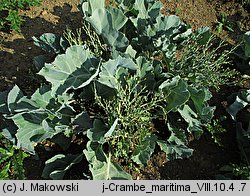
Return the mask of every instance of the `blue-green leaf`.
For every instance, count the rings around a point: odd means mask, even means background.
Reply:
[[[201,122],[197,119],[198,117],[198,116],[188,105],[184,105],[177,109],[180,114],[188,124],[188,131],[194,133],[196,137],[198,137],[202,134],[203,130],[202,131],[202,126]]]
[[[179,17],[174,15],[169,15],[171,16],[161,16],[157,17],[155,27],[157,30],[158,31],[166,31],[172,28],[174,29],[179,27],[182,23]]]
[[[168,112],[172,111],[176,111],[177,109],[188,101],[190,97],[190,94],[187,88],[187,84],[178,76],[175,77],[167,80],[162,83],[159,87],[159,88],[165,95],[165,96],[167,103],[167,110]]]
[[[17,107],[17,103],[20,99],[24,97],[23,93],[22,92],[19,88],[19,87],[15,85],[8,94],[7,99],[7,103],[8,109],[11,113],[13,112],[14,114],[14,112]]]
[[[108,130],[108,128],[101,120],[97,119],[95,119],[93,124],[93,128],[89,129],[87,132],[87,136],[91,141],[101,143],[103,144],[105,141],[105,135]]]
[[[211,118],[212,119],[215,108],[216,107],[209,107],[209,104],[208,106],[207,102],[212,96],[208,89],[205,88],[197,89],[193,87],[190,87],[188,88],[191,96],[191,100],[192,100],[196,111],[199,116],[203,122],[210,122]]]
[[[97,9],[101,9],[105,7],[105,1],[103,0],[83,0],[86,1],[82,3],[82,10],[84,14],[85,17],[87,17],[91,15],[92,15],[93,11]]]
[[[44,34],[39,37],[40,38],[32,37],[36,46],[40,47],[44,50],[48,52],[52,52],[57,54],[60,53],[61,49],[60,41],[61,37],[52,33],[44,33]]]
[[[93,124],[89,116],[86,112],[83,112],[79,114],[73,119],[72,118],[72,123],[74,127],[74,131],[78,133],[81,132],[85,131],[93,127]]]
[[[33,63],[37,71],[38,69],[38,71],[41,70],[43,68],[47,60],[46,56],[44,55],[40,55],[33,58]]]
[[[135,162],[140,165],[141,164],[146,165],[151,156],[155,149],[155,143],[156,145],[157,137],[153,134],[149,134],[147,135],[146,135],[142,142],[138,145],[134,151],[132,156],[131,159]]]
[[[133,4],[134,9],[138,11],[138,14],[137,19],[151,19],[153,21],[160,15],[161,15],[160,11],[162,7],[162,5],[160,1],[144,0],[135,0],[134,6]]]
[[[93,180],[132,180],[132,177],[128,174],[122,170],[122,168],[111,160],[111,155],[110,153],[107,157],[106,155],[103,151],[102,149],[102,145],[97,143],[92,142],[88,142],[87,145],[87,149],[83,150],[86,157],[89,162],[89,167],[93,177]]]
[[[92,14],[90,17],[86,18],[87,21],[91,23],[97,33],[101,35],[107,42],[111,47],[117,50],[121,51],[125,51],[128,45],[129,45],[128,40],[123,33],[119,32],[116,28],[120,28],[123,26],[123,22],[120,26],[114,21],[117,20],[127,20],[124,15],[119,12],[115,13],[118,18],[112,17],[111,13],[107,12],[109,11],[105,9],[96,9]]]
[[[113,132],[114,132],[116,127],[118,123],[118,120],[120,119],[117,118],[112,125],[109,130],[105,133],[104,137],[106,138],[112,136]]]
[[[169,143],[165,141],[159,140],[157,142],[163,152],[164,151],[166,153],[167,159],[171,161],[171,160],[187,158],[191,156],[193,152],[193,150],[182,144],[176,145],[178,144],[173,143]]]
[[[36,104],[35,102],[29,99],[25,96],[24,96],[22,91],[20,90],[18,86],[15,85],[8,93],[6,103],[7,108],[8,106],[8,112],[4,113],[6,114],[11,113],[9,114],[13,114],[21,112],[25,112],[37,109]]]
[[[75,155],[69,154],[65,155],[61,154],[58,154],[56,155],[45,162],[45,166],[43,170],[42,177],[46,179],[61,180],[62,180],[66,172],[74,165],[78,163],[82,160],[83,156],[83,154],[79,154]]]
[[[35,91],[36,92],[32,95],[31,100],[35,102],[36,102],[37,106],[42,108],[46,108],[50,103],[52,98],[53,98],[51,94],[51,90],[49,86],[45,85],[46,86],[43,86]]]
[[[126,58],[119,56],[115,59],[114,60],[110,60],[102,65],[100,74],[99,75],[99,82],[111,88],[117,89],[118,91],[119,82],[121,82],[121,77],[128,74],[126,70],[123,68],[126,68],[130,70],[135,70],[137,69],[137,65],[133,62],[133,60],[129,58]]]
[[[83,46],[72,46],[66,50],[66,54],[58,55],[53,63],[49,64],[45,64],[44,68],[40,70],[39,74],[45,77],[47,81],[52,84],[52,95],[57,94],[63,94],[68,90],[73,88],[74,89],[81,88],[88,85],[98,74],[99,68],[99,60],[95,59],[96,58],[91,58],[90,51]]]
[[[34,154],[35,153],[34,149],[34,145],[38,142],[40,142],[55,135],[57,132],[52,129],[48,124],[45,119],[46,119],[47,115],[42,113],[41,114],[37,113],[33,113],[27,114],[27,113],[22,115],[18,114],[12,117],[13,122],[18,126],[17,134],[16,132],[17,142],[17,147],[22,148]]]
[[[113,29],[118,30],[120,30],[126,23],[128,19],[123,13],[122,11],[113,7],[109,6],[107,9],[110,14],[111,14],[112,20],[112,25]]]
[[[211,37],[211,35],[210,28],[208,27],[200,27],[202,28],[198,28],[197,32],[196,30],[197,42],[202,45],[204,44],[208,44],[207,43]]]
[[[231,116],[233,120],[236,120],[236,116],[238,112],[248,105],[250,104],[250,90],[241,90],[236,97],[236,99],[233,104],[230,105],[227,109],[227,111]]]

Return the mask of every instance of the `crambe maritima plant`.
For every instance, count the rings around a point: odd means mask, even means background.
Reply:
[[[189,137],[199,138],[203,131],[203,126],[209,123],[213,116],[214,107],[210,107],[207,102],[212,97],[207,86],[194,85],[181,75],[172,71],[177,50],[181,43],[193,34],[190,28],[186,25],[176,16],[166,16],[160,13],[162,6],[159,1],[147,0],[140,1],[136,0],[129,1],[117,0],[116,7],[105,6],[104,0],[83,0],[79,6],[83,15],[84,27],[75,34],[71,31],[66,31],[62,37],[48,32],[34,39],[35,44],[46,51],[56,54],[53,62],[47,64],[43,56],[36,57],[34,61],[39,71],[39,75],[45,78],[46,82],[31,95],[26,95],[16,86],[0,94],[0,111],[3,115],[5,122],[2,130],[17,139],[16,146],[23,149],[32,154],[36,154],[35,145],[47,139],[52,139],[59,135],[63,138],[59,141],[55,140],[64,150],[68,149],[60,141],[81,133],[88,141],[82,153],[59,154],[46,161],[43,173],[43,178],[62,179],[64,175],[73,165],[78,163],[85,157],[88,161],[92,179],[132,179],[131,175],[123,170],[122,165],[128,164],[134,167],[146,166],[157,145],[165,153],[168,160],[178,159],[190,157],[193,151],[188,145]],[[206,29],[199,32],[201,44],[206,43],[210,35]],[[163,121],[164,134],[153,126],[159,120]],[[90,108],[95,112],[89,113]]]

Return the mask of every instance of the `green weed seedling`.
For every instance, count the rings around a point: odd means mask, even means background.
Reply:
[[[4,16],[0,18],[0,29],[2,29],[7,25],[9,25],[11,29],[15,30],[16,31],[20,31],[21,26],[24,20],[19,16],[18,11],[20,9],[26,9],[34,5],[39,6],[42,0],[1,0],[0,3],[0,14]]]
[[[220,146],[224,146],[223,145],[221,142],[221,135],[227,131],[222,127],[221,122],[221,120],[217,119],[214,120],[213,119],[211,123],[206,126],[208,127],[206,127],[208,131],[211,135],[215,143],[216,143]]]
[[[234,32],[232,25],[232,24],[228,19],[227,15],[225,13],[221,13],[219,16],[216,29],[217,33],[219,34],[224,30],[222,29],[232,32]]]
[[[28,157],[28,154],[24,152],[24,151],[20,149],[16,149],[12,143],[9,140],[5,139],[0,133],[0,138],[1,142],[0,147],[0,162],[1,166],[0,177],[1,180],[6,180],[13,179],[22,180],[26,178],[25,175],[25,171],[23,167],[23,162],[26,157]]]

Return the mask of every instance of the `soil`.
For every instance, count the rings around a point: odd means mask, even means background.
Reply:
[[[45,33],[51,32],[57,34],[62,34],[66,27],[73,29],[81,26],[81,15],[77,7],[79,0],[56,0],[52,1],[48,0],[43,0],[40,7],[33,7],[28,10],[20,11],[20,15],[24,18],[25,22],[22,28],[20,33],[12,31],[13,32],[8,32],[0,31],[0,61],[1,65],[0,72],[0,90],[4,90],[8,86],[14,83],[18,84],[22,89],[31,90],[29,87],[34,88],[34,83],[36,84],[37,77],[31,71],[35,69],[32,64],[33,58],[38,55],[45,54],[39,47],[34,46],[32,38],[33,36],[37,37]]]
[[[39,79],[34,73],[36,72],[32,63],[35,56],[45,54],[41,49],[33,45],[32,36],[39,36],[47,32],[51,32],[57,34],[62,34],[66,27],[75,29],[81,26],[81,15],[77,8],[79,0],[43,0],[40,7],[33,7],[28,10],[20,11],[20,14],[25,20],[20,32],[9,31],[6,29],[0,32],[0,92],[15,84],[16,84],[27,93],[32,92],[39,84]],[[170,161],[166,161],[164,153],[158,152],[154,154],[150,160],[148,165],[139,173],[131,171],[134,179],[214,179],[216,175],[220,173],[220,168],[227,164],[239,162],[240,158],[235,137],[235,123],[230,119],[225,110],[225,106],[227,103],[227,97],[238,90],[224,85],[219,92],[212,91],[214,96],[210,102],[210,104],[217,107],[215,119],[227,115],[227,119],[222,122],[223,128],[227,131],[221,137],[222,146],[215,144],[209,133],[205,131],[200,139],[190,142],[190,147],[194,148],[194,154],[190,159]],[[242,6],[239,1],[233,0],[228,1],[224,0],[161,0],[164,6],[163,13],[168,14],[174,14],[179,16],[194,29],[204,26],[208,26],[223,39],[232,44],[237,43],[244,32],[250,29],[250,13],[248,5]],[[42,179],[41,174],[46,160],[51,157],[56,153],[62,152],[61,148],[48,141],[38,145],[37,149],[40,160],[32,157],[26,159],[25,164],[26,174],[28,179]],[[65,179],[84,179],[87,178],[81,174],[84,172],[88,175],[88,163],[84,160],[76,165],[66,174]],[[217,32],[216,27],[218,26],[219,18],[222,13],[226,13],[228,23],[233,26],[234,31],[230,32],[225,29],[221,32]],[[84,137],[73,138],[69,151],[80,152],[86,143]]]

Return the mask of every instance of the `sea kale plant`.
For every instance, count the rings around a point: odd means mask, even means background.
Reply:
[[[240,56],[244,61],[246,69],[242,70],[247,74],[241,79],[247,79],[244,89],[240,89],[237,93],[232,94],[228,99],[228,101],[230,104],[227,110],[231,117],[236,123],[236,137],[241,156],[241,164],[236,164],[228,165],[222,168],[223,171],[226,172],[225,176],[228,177],[235,177],[242,179],[250,179],[250,112],[249,108],[250,104],[250,89],[249,81],[250,49],[250,30],[243,35],[243,44],[241,50]]]
[[[242,44],[238,46],[237,50],[234,52],[237,57],[237,61],[239,65],[239,68],[243,74],[240,79],[239,85],[242,89],[237,92],[232,94],[228,97],[228,101],[229,105],[227,111],[231,117],[235,122],[236,126],[235,131],[236,129],[236,140],[238,144],[238,148],[240,152],[241,158],[240,162],[236,164],[225,165],[221,168],[222,174],[217,176],[218,178],[229,179],[250,179],[250,115],[249,110],[250,102],[249,77],[250,71],[249,73],[250,57],[250,30],[242,36]]]
[[[250,179],[250,114],[249,110],[250,102],[250,90],[248,89],[241,89],[240,91],[234,94],[233,94],[229,97],[229,101],[231,104],[227,109],[227,111],[235,122],[236,122],[236,138],[240,152],[241,158],[241,163],[239,164],[235,164],[227,165],[221,168],[221,169],[224,173],[222,178],[232,179],[234,178],[248,180]]]
[[[67,30],[63,36],[47,33],[34,39],[36,45],[47,51],[56,54],[53,62],[47,64],[44,56],[39,56],[34,59],[39,75],[45,78],[46,82],[31,95],[26,95],[16,86],[0,94],[0,111],[3,115],[5,123],[3,129],[4,133],[16,138],[16,146],[32,154],[36,154],[35,145],[49,138],[66,150],[68,145],[61,144],[64,139],[71,138],[75,135],[81,134],[89,140],[81,154],[59,154],[46,161],[43,173],[43,178],[62,179],[68,169],[85,157],[88,161],[92,179],[132,179],[131,175],[122,169],[124,165],[142,166],[147,164],[157,145],[165,153],[168,160],[179,159],[190,157],[193,151],[189,146],[190,138],[199,138],[203,131],[203,126],[210,123],[215,108],[208,105],[211,94],[208,89],[208,85],[194,85],[195,81],[188,80],[181,72],[174,71],[176,55],[183,42],[193,35],[192,30],[176,16],[166,16],[160,13],[162,6],[160,1],[148,0],[117,0],[113,7],[105,5],[105,0],[82,0],[79,7],[83,15],[83,28],[76,31]],[[209,29],[203,28],[198,31],[197,41],[200,45],[207,44],[210,37]],[[156,128],[157,122],[162,122],[161,131]],[[52,140],[60,135],[60,140]]]

